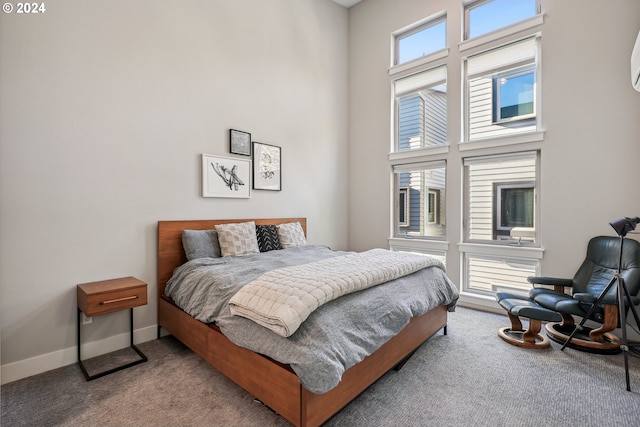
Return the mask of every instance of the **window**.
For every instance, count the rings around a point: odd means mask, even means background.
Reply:
[[[396,221],[394,237],[422,237],[439,238],[445,236],[445,196],[446,170],[444,162],[429,162],[421,164],[397,165],[393,167],[394,179],[394,187],[398,188],[395,213]]]
[[[527,276],[532,276],[537,275],[538,261],[519,258],[515,258],[472,253],[466,253],[464,267],[464,290],[482,294],[491,294],[498,291],[528,291],[531,287],[527,280]]]
[[[465,170],[465,186],[466,202],[464,219],[467,241],[475,240],[488,241],[517,241],[522,244],[522,234],[511,236],[512,228],[526,229],[518,232],[528,231],[524,239],[530,243],[535,242],[535,186],[537,171],[537,152],[527,152],[503,155],[468,158],[464,160]]]
[[[482,139],[500,137],[538,131],[536,94],[537,90],[537,38],[530,38],[500,47],[470,57],[465,61],[466,75],[466,141]]]
[[[499,239],[510,238],[512,229],[516,228],[534,231],[534,194],[535,182],[512,182],[510,183],[494,183],[494,199],[496,204],[494,208],[494,240]],[[517,230],[521,233],[517,236],[520,240],[526,230]]]
[[[493,78],[493,84],[494,122],[504,122],[510,120],[529,118],[533,117],[535,113],[534,103],[535,95],[535,71],[531,70],[520,72],[502,73]]]
[[[466,7],[465,12],[466,35],[465,39],[473,38],[507,26],[531,17],[535,16],[536,12],[536,0],[482,0],[473,3]]]
[[[442,17],[438,19],[399,34],[395,38],[395,58],[394,65],[398,65],[427,55],[446,48],[446,17]]]
[[[401,228],[409,225],[408,211],[409,203],[409,189],[406,187],[402,187],[399,189],[398,200],[398,224]]]
[[[541,0],[464,0],[461,7],[446,1],[454,10],[445,11],[392,34],[395,44],[392,64],[389,70],[393,113],[391,150],[389,157],[393,187],[393,214],[389,244],[393,250],[437,255],[450,261],[449,276],[460,283],[462,299],[470,303],[493,308],[496,301],[486,297],[498,291],[527,291],[530,287],[526,277],[540,274],[540,262],[544,252],[540,244],[539,205],[540,161],[543,144],[541,62],[543,13],[538,10]],[[453,16],[464,21],[452,24],[464,30],[461,39],[447,45],[445,21]],[[452,225],[447,234],[447,221]]]
[[[395,151],[403,151],[443,145],[447,145],[447,99],[446,68],[440,67],[394,81],[394,89],[396,100],[397,139]]]

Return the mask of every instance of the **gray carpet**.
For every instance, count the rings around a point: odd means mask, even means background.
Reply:
[[[561,352],[555,342],[549,350],[529,350],[512,346],[499,339],[496,329],[509,323],[505,316],[459,308],[450,317],[447,336],[440,332],[421,347],[400,371],[391,371],[335,416],[327,422],[326,426],[553,426],[640,426],[640,358],[630,357],[631,392],[626,391],[622,355],[607,356],[590,354],[570,349]],[[289,424],[224,377],[170,336],[138,346],[149,358],[148,362],[87,383],[79,368],[73,365],[5,385],[1,389],[2,427],[23,426],[285,426]]]

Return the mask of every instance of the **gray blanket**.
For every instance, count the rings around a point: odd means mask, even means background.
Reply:
[[[453,311],[458,297],[457,289],[441,268],[431,267],[360,292],[346,295],[324,305],[312,313],[293,335],[287,338],[282,337],[250,320],[231,314],[228,304],[231,297],[243,286],[267,271],[343,255],[350,253],[334,251],[322,246],[307,245],[287,249],[237,257],[209,258],[195,259],[177,268],[168,283],[165,292],[182,309],[197,319],[206,323],[215,322],[229,339],[236,344],[291,366],[307,390],[318,394],[326,392],[338,384],[344,371],[362,360],[402,330],[412,317],[420,316],[438,305],[446,304]]]

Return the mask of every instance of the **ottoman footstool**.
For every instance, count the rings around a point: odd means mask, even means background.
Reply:
[[[529,348],[548,348],[550,343],[548,338],[540,334],[542,322],[559,322],[563,319],[559,313],[545,308],[537,304],[527,296],[498,291],[495,295],[497,301],[507,312],[512,326],[499,329],[498,334],[503,340],[513,345]],[[524,331],[520,317],[529,318],[529,328]]]

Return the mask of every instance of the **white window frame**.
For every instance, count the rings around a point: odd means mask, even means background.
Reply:
[[[448,145],[448,137],[446,144],[433,146],[423,146],[419,149],[400,150],[399,131],[399,124],[400,120],[399,111],[399,99],[414,94],[437,87],[441,85],[447,85],[447,70],[446,66],[441,65],[430,68],[411,74],[397,78],[392,81],[394,126],[393,127],[393,140],[392,153],[416,152],[422,150],[434,150]],[[424,137],[424,127],[421,130],[421,137]]]
[[[478,39],[487,36],[491,37],[502,32],[512,33],[517,32],[517,28],[528,24],[528,22],[534,19],[541,14],[541,9],[540,0],[535,0],[536,15],[519,21],[516,21],[503,27],[495,29],[491,31],[472,38],[470,36],[470,11],[475,8],[483,6],[481,5],[487,3],[493,0],[468,0],[464,2],[463,25],[463,35],[462,39],[465,41]]]
[[[450,276],[460,284],[461,292],[460,302],[474,306],[498,309],[494,296],[469,290],[465,287],[467,271],[465,261],[468,256],[495,256],[511,262],[522,260],[527,263],[536,263],[536,274],[540,274],[539,267],[544,254],[539,238],[542,228],[538,221],[541,205],[539,196],[540,186],[540,160],[544,135],[542,115],[541,80],[542,59],[541,52],[544,17],[540,7],[541,0],[536,0],[537,15],[468,40],[463,35],[466,23],[464,8],[478,2],[470,0],[463,0],[460,11],[456,16],[461,16],[462,22],[447,23],[449,37],[454,26],[460,29],[460,40],[456,43],[448,37],[447,48],[399,65],[395,65],[395,36],[448,14],[445,10],[392,33],[389,40],[390,112],[391,129],[389,135],[389,164],[392,170],[391,177],[390,205],[391,213],[389,244],[392,250],[438,254],[449,261],[451,266]],[[468,157],[505,155],[531,150],[537,152],[535,186],[535,245],[519,245],[515,242],[488,242],[483,240],[469,241],[463,223],[465,205],[463,190],[464,172],[463,160]],[[536,128],[531,132],[495,137],[470,141],[468,137],[467,81],[465,60],[470,57],[493,49],[524,40],[530,38],[535,38],[535,112]],[[444,146],[432,146],[422,149],[397,151],[398,127],[395,86],[396,81],[442,66],[446,71],[448,144]],[[442,218],[443,224],[447,224],[444,238],[440,239],[397,235],[397,219],[395,214],[397,195],[394,167],[442,160],[446,165],[446,205]],[[526,60],[488,71],[496,73],[527,65]],[[457,146],[450,146],[452,137],[459,138]],[[451,116],[456,110],[459,114],[458,118]],[[459,132],[451,128],[458,125]],[[457,242],[448,242],[451,237]]]
[[[532,228],[535,232],[536,221],[535,208],[536,204],[535,200],[536,196],[536,192],[535,181],[523,181],[521,182],[517,182],[495,183],[495,212],[494,219],[495,223],[494,230],[496,234],[501,231],[504,232],[511,231],[514,227],[507,227],[502,225],[502,204],[503,200],[501,196],[502,194],[501,189],[531,189],[533,192],[534,202],[532,215],[533,219],[533,226]],[[499,240],[502,238],[498,235],[497,239]]]
[[[513,241],[498,238],[490,240],[484,239],[470,238],[469,220],[468,216],[469,206],[469,196],[468,189],[470,185],[469,180],[468,166],[473,163],[498,161],[499,160],[516,160],[519,158],[527,158],[531,156],[535,156],[535,180],[533,181],[534,187],[534,237],[533,241],[519,242],[519,246],[524,245],[534,247],[540,247],[539,238],[539,228],[537,223],[537,219],[540,215],[539,191],[540,185],[540,149],[535,151],[515,152],[506,152],[501,154],[491,155],[482,155],[463,158],[463,214],[462,218],[463,222],[463,228],[462,241],[466,243],[475,243],[489,246],[496,245],[513,245]],[[491,218],[492,223],[496,222],[497,211]],[[513,184],[510,180],[504,185]],[[496,212],[499,208],[495,202]],[[527,180],[526,183],[530,184],[532,180]]]
[[[537,107],[536,96],[537,77],[535,64],[534,66],[527,66],[520,70],[498,73],[493,79],[493,93],[494,97],[493,102],[493,123],[506,123],[527,120],[536,118]],[[501,97],[502,85],[497,81],[503,78],[507,78],[508,79],[522,76],[532,74],[534,82],[533,84],[532,95],[533,111],[527,114],[523,114],[505,118],[501,117]]]
[[[447,39],[447,16],[446,12],[441,12],[434,15],[432,15],[409,26],[394,32],[392,35],[393,41],[391,67],[398,67],[407,64],[413,63],[447,49],[448,42]],[[442,49],[438,49],[430,52],[426,52],[421,56],[408,60],[404,62],[400,62],[400,41],[406,38],[419,33],[444,22],[445,26],[444,31],[445,40]]]
[[[502,145],[505,141],[510,144],[522,142],[530,142],[536,140],[542,140],[543,136],[535,136],[542,133],[541,92],[541,42],[541,33],[537,33],[494,45],[486,49],[475,51],[468,55],[462,57],[463,82],[462,123],[463,131],[461,145],[468,144],[475,144],[486,139],[490,139],[495,141],[487,145]],[[480,76],[495,76],[505,73],[517,72],[522,70],[533,71],[535,76],[534,89],[534,113],[526,117],[518,116],[515,120],[521,121],[530,120],[535,120],[535,128],[524,132],[512,133],[486,138],[477,138],[471,139],[471,129],[470,81]],[[475,70],[470,73],[468,61],[479,56],[503,49],[525,42],[532,40],[534,52],[532,57],[525,56],[521,58],[515,58],[511,61],[497,64],[495,68],[485,66],[479,71]],[[495,124],[495,95],[492,88],[492,109],[493,107],[491,122]],[[504,122],[513,121],[513,119]]]
[[[398,221],[398,227],[410,227],[410,217],[409,212],[410,200],[409,202],[410,194],[409,187],[403,186],[398,189],[398,212],[400,213],[401,209],[400,208],[402,205],[402,210],[404,213],[404,219],[399,216]]]

